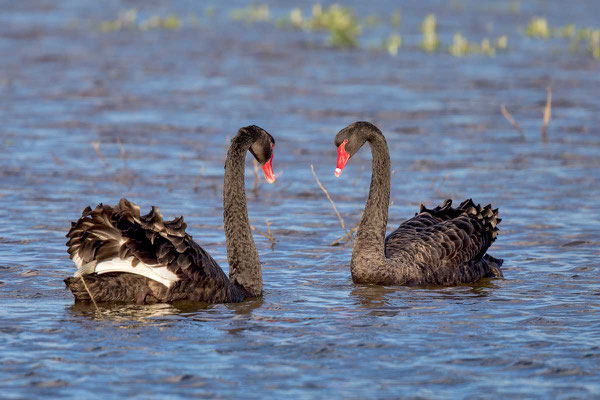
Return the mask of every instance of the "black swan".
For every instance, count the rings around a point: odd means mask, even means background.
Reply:
[[[499,218],[497,209],[493,210],[490,205],[483,207],[474,204],[470,198],[455,208],[451,207],[452,200],[446,200],[442,205],[429,210],[422,205],[416,216],[404,222],[386,238],[386,230],[390,192],[390,157],[385,137],[377,127],[367,122],[356,122],[341,130],[336,136],[334,144],[338,149],[337,167],[334,174],[339,177],[348,160],[368,141],[372,151],[372,175],[368,199],[356,235],[352,251],[351,272],[354,283],[385,285],[452,285],[474,282],[484,277],[503,277],[500,268],[502,260],[491,257],[485,253],[497,236]]]
[[[147,215],[140,216],[140,207],[122,198],[116,207],[99,204],[94,211],[87,207],[78,221],[73,223],[68,235],[68,252],[78,269],[74,276],[64,280],[77,301],[107,301],[147,303],[187,300],[215,303],[239,302],[248,297],[256,297],[262,295],[262,273],[258,253],[254,243],[248,218],[245,191],[245,157],[248,149],[262,166],[267,181],[272,184],[275,180],[271,165],[275,140],[270,134],[258,126],[249,126],[240,129],[231,142],[225,164],[223,207],[227,254],[229,265],[229,279],[210,255],[185,232],[186,225],[181,217],[166,222],[156,207]]]

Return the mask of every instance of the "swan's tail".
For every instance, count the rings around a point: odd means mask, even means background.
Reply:
[[[490,244],[496,239],[498,230],[497,226],[502,220],[499,216],[498,209],[492,209],[491,203],[482,208],[479,204],[475,205],[471,199],[467,199],[461,203],[458,209],[462,210],[472,217],[480,221],[482,224],[486,232],[491,236],[491,240]]]
[[[419,213],[427,212],[436,218],[443,221],[455,218],[464,213],[467,213],[470,217],[479,221],[483,227],[484,232],[488,233],[490,240],[490,244],[496,239],[498,230],[497,225],[501,222],[502,218],[499,218],[498,209],[492,209],[492,205],[488,205],[482,208],[479,204],[476,205],[470,198],[462,202],[458,208],[452,208],[452,199],[446,199],[443,204],[432,209],[429,209],[422,205],[421,206]]]

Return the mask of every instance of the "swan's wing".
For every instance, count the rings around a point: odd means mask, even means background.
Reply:
[[[496,226],[501,220],[498,216],[498,210],[492,210],[491,206],[482,207],[473,203],[470,198],[456,208],[451,207],[451,200],[446,200],[443,205],[430,210],[422,206],[420,212],[414,217],[404,222],[386,238],[386,257],[392,258],[409,254],[413,257],[416,263],[433,267],[441,266],[447,269],[462,268],[468,263],[481,261],[489,246],[494,242],[498,230]]]
[[[159,282],[169,287],[175,282],[184,279],[199,282],[208,279],[225,285],[228,279],[214,259],[185,232],[186,225],[182,217],[165,222],[157,207],[153,207],[151,212],[146,215],[140,216],[140,207],[122,198],[117,206],[113,207],[100,204],[93,211],[89,206],[84,210],[80,219],[73,223],[68,235],[68,252],[78,268],[75,277],[91,273],[126,272],[142,275]]]

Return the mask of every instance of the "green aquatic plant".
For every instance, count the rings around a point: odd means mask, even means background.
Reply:
[[[178,17],[174,14],[170,14],[166,17],[162,18],[158,16],[152,16],[146,20],[143,21],[138,24],[138,28],[142,30],[159,29],[166,29],[175,30],[180,28],[182,24]]]
[[[574,24],[568,24],[564,26],[556,28],[550,28],[545,18],[535,17],[530,20],[526,30],[526,34],[532,37],[545,39],[550,38],[572,38],[569,48],[572,51],[581,51],[580,42],[586,42],[586,49],[594,59],[600,60],[600,30],[588,27],[577,30]]]
[[[175,30],[181,28],[183,24],[179,17],[172,13],[163,18],[155,15],[141,21],[138,21],[138,13],[136,9],[131,9],[120,12],[117,19],[104,21],[100,25],[100,30],[103,32],[113,32],[127,29],[128,30],[138,29],[143,30],[158,29]]]
[[[302,10],[299,8],[295,8],[290,11],[289,20],[292,26],[296,27],[297,28],[302,28],[303,26],[303,19]]]
[[[280,27],[289,26],[309,32],[320,31],[326,31],[330,33],[328,43],[334,47],[342,48],[358,46],[358,38],[361,33],[361,27],[355,14],[352,8],[344,7],[337,4],[333,4],[324,10],[320,4],[315,4],[312,8],[312,15],[306,19],[303,15],[301,9],[297,8],[292,9],[287,17],[280,20],[277,24]]]
[[[391,23],[393,27],[399,27],[401,23],[401,12],[400,10],[396,10],[392,13],[391,18]]]
[[[125,29],[132,29],[136,28],[137,16],[137,9],[128,9],[130,10],[121,11],[117,19],[113,20],[107,20],[103,21],[100,25],[100,30],[103,32],[108,32],[119,31]]]
[[[383,44],[383,48],[391,55],[395,57],[398,53],[399,48],[402,46],[402,37],[398,34],[394,33],[384,40]]]
[[[181,23],[178,17],[174,14],[169,14],[167,17],[162,20],[162,24],[161,26],[165,29],[178,29],[181,27]]]
[[[561,27],[552,30],[552,36],[556,37],[565,38],[573,38],[576,34],[576,29],[574,24],[568,24],[568,25]]]
[[[453,37],[453,43],[449,49],[450,54],[456,57],[462,57],[470,52],[469,44],[466,38],[465,38],[459,33],[455,33]]]
[[[433,52],[437,50],[440,44],[440,42],[436,30],[436,18],[434,14],[428,14],[423,21],[421,25],[421,29],[423,36],[421,44],[421,48],[428,52]]]
[[[334,4],[323,10],[320,4],[316,4],[312,10],[312,16],[311,20],[307,21],[312,30],[327,30],[330,34],[329,43],[335,47],[356,47],[358,44],[358,38],[361,32],[361,28],[359,24],[353,9]]]
[[[265,22],[269,20],[270,16],[269,7],[267,4],[252,4],[245,8],[238,8],[231,11],[231,18],[235,20],[239,20],[244,21],[248,23]]]
[[[600,29],[594,29],[589,27],[587,28],[582,28],[574,32],[569,48],[572,51],[581,51],[580,42],[586,42],[586,46],[585,48],[594,59],[600,60]]]
[[[500,49],[505,50],[507,47],[507,40],[506,35],[496,39],[496,45],[495,47],[488,38],[484,38],[480,43],[470,43],[461,33],[456,33],[453,37],[453,43],[449,48],[449,53],[456,57],[461,57],[470,54],[480,54],[492,57],[496,56],[496,49]]]
[[[533,17],[530,21],[526,29],[526,34],[531,37],[537,38],[541,38],[546,39],[550,37],[550,32],[548,26],[547,20],[542,17]]]
[[[498,50],[506,50],[508,47],[508,38],[506,35],[502,35],[496,39],[495,43]]]
[[[484,38],[479,46],[478,51],[482,54],[487,55],[491,57],[494,57],[496,53],[496,49],[492,46],[489,40],[490,39]]]
[[[594,59],[599,60],[600,60],[600,29],[596,30],[593,30],[590,35],[588,42],[588,48],[590,52]]]

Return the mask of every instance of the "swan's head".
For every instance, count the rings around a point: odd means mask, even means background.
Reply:
[[[242,128],[248,134],[256,139],[250,147],[250,152],[262,167],[265,178],[268,183],[274,183],[276,180],[272,168],[272,161],[274,153],[275,140],[267,131],[255,125]]]
[[[363,145],[367,141],[374,135],[378,134],[381,135],[381,131],[375,126],[368,122],[360,121],[351,124],[339,131],[335,138],[334,143],[338,150],[337,165],[335,171],[335,176],[339,177],[348,161]]]

